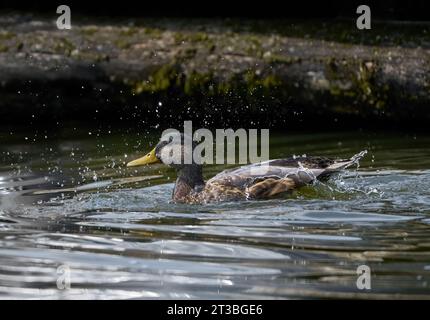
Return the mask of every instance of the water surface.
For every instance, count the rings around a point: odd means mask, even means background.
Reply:
[[[171,169],[160,165],[142,168],[126,168],[125,163],[148,150],[157,140],[156,136],[147,137],[121,132],[81,130],[71,129],[54,136],[46,133],[18,134],[11,129],[0,132],[0,298],[92,299],[169,298],[231,299],[338,298],[430,298],[430,136],[419,134],[349,132],[335,133],[271,133],[271,158],[301,154],[348,157],[366,148],[369,152],[358,168],[353,168],[327,183],[304,188],[280,199],[204,205],[178,205],[170,202],[175,174]],[[364,264],[372,268],[371,290],[358,290],[356,284],[358,266]],[[58,266],[67,266],[70,271],[71,288],[67,290],[57,289]],[[223,166],[210,166],[204,171],[207,178],[222,170]]]

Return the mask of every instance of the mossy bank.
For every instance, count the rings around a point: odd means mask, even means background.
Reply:
[[[401,26],[379,23],[364,37],[350,21],[335,21],[332,25],[319,21],[310,22],[266,21],[145,19],[121,21],[87,21],[82,18],[75,21],[72,30],[56,30],[54,21],[46,18],[18,15],[0,17],[0,123],[44,124],[61,124],[68,121],[98,121],[114,125],[123,122],[158,125],[173,125],[188,118],[208,126],[244,126],[295,127],[317,125],[322,127],[345,123],[426,127],[430,117],[430,43],[429,26],[416,24]]]

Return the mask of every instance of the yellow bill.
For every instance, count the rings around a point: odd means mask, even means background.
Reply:
[[[156,156],[155,152],[155,148],[152,150],[146,155],[145,156],[127,163],[127,167],[133,167],[138,166],[147,165],[155,163],[159,163],[161,162]]]

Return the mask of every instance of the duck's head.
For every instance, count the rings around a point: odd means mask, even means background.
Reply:
[[[194,167],[200,167],[200,163],[196,162],[192,155],[194,150],[195,144],[192,138],[181,133],[174,132],[164,134],[155,147],[148,153],[142,157],[127,163],[127,167],[134,167],[159,163],[162,163],[171,167],[179,171],[185,168]]]
[[[175,169],[177,174],[177,179],[173,193],[173,200],[180,202],[186,202],[187,197],[194,191],[199,190],[204,186],[201,164],[195,162],[192,156],[195,145],[190,137],[177,133],[163,135],[161,139],[153,149],[144,156],[128,163],[127,166],[132,167],[155,164],[156,163],[163,163]]]

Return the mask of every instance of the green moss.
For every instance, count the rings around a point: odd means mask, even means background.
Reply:
[[[194,70],[186,74],[179,69],[179,65],[164,65],[151,74],[147,80],[139,81],[130,84],[133,92],[136,94],[147,93],[162,93],[176,91],[184,96],[191,97],[198,95],[217,96],[226,96],[233,92],[238,96],[251,96],[256,93],[259,93],[255,96],[271,94],[281,86],[282,82],[277,76],[270,74],[263,76],[257,76],[255,73],[249,72],[241,74],[235,74],[227,79],[223,79],[217,78],[213,71],[210,71],[202,73]]]
[[[182,49],[178,50],[178,52],[175,57],[178,61],[182,61],[191,59],[195,57],[197,53],[197,49],[195,48],[184,48],[186,49]]]
[[[6,31],[2,31],[1,33],[0,31],[0,42],[7,42],[7,41],[16,37],[16,34],[11,32]],[[9,51],[9,45],[6,43],[0,43],[0,52],[5,52]]]
[[[183,34],[179,32],[176,32],[173,36],[174,40],[176,44],[180,44],[186,41],[186,36]]]
[[[108,62],[110,60],[110,56],[106,54],[96,54],[94,58],[95,61],[98,62]]]
[[[274,75],[268,75],[260,80],[261,85],[263,88],[268,90],[279,86],[282,85],[282,82],[280,78]]]
[[[186,77],[183,90],[186,95],[192,95],[200,93],[208,93],[213,94],[213,92],[209,92],[210,90],[211,84],[213,81],[213,77],[212,73],[202,74],[193,71],[191,74]]]
[[[257,75],[253,72],[249,72],[245,74],[244,78],[247,92],[252,95],[258,92],[262,94],[267,93],[281,85],[283,81],[276,76],[272,74],[267,75],[263,77]]]
[[[208,49],[210,53],[214,53],[216,49],[216,45],[214,43],[210,43],[208,46]]]
[[[147,27],[143,29],[143,33],[152,37],[156,37],[157,38],[162,36],[163,32],[163,30],[158,28],[151,28]]]
[[[121,39],[116,39],[114,42],[115,46],[116,46],[121,49],[129,49],[132,45],[133,43],[127,39],[119,38]]]
[[[80,51],[76,50],[75,53],[74,51],[72,57],[78,60],[86,60],[86,61],[90,60],[94,62],[105,62],[110,60],[110,56],[106,54],[98,53],[100,52],[84,51]]]
[[[253,56],[262,57],[264,53],[264,52],[260,38],[254,35],[246,35],[241,37],[248,45],[246,51],[248,55]]]
[[[264,58],[264,60],[271,64],[284,64],[288,65],[301,62],[301,58],[300,57],[296,57],[286,56],[274,54],[271,54]]]
[[[216,91],[218,94],[226,96],[227,95],[234,90],[234,84],[238,82],[234,79],[234,75],[232,78],[218,82],[216,87]]]
[[[99,28],[98,28],[94,26],[88,26],[86,27],[82,27],[80,30],[81,34],[88,36],[89,36],[93,35],[99,31]]]
[[[200,32],[196,33],[194,33],[190,36],[190,40],[188,41],[195,42],[203,42],[208,40],[209,38],[209,37],[206,33]]]
[[[345,101],[350,101],[350,105],[358,105],[364,108],[360,112],[369,112],[373,113],[383,109],[387,106],[389,88],[388,85],[381,86],[377,83],[376,78],[378,67],[374,61],[357,61],[356,59],[348,60],[337,60],[333,58],[329,58],[326,62],[326,67],[325,72],[330,84],[330,90],[331,99],[340,104],[341,102],[345,105]],[[358,112],[357,108],[344,108],[343,112]],[[349,83],[350,85],[343,88],[339,87],[339,83]]]
[[[134,93],[138,94],[146,92],[152,93],[156,92],[165,91],[173,86],[178,85],[179,80],[178,71],[176,67],[171,65],[164,65],[149,76],[148,80],[141,81],[133,84],[132,89]]]
[[[2,44],[0,44],[0,53],[6,52],[10,49],[8,47]]]
[[[174,35],[174,39],[177,45],[186,42],[195,43],[208,41],[209,40],[209,36],[205,33],[201,32],[193,33],[186,33],[176,32]]]
[[[238,96],[243,96],[252,95],[256,93],[263,95],[272,93],[274,90],[278,89],[282,82],[279,78],[274,75],[258,76],[254,73],[248,72],[244,74],[235,74],[227,79],[221,80],[216,78],[213,72],[201,73],[194,71],[185,79],[183,90],[185,94],[191,96],[197,93],[202,93],[211,96],[215,95],[220,96],[227,96],[234,92]]]
[[[9,40],[17,36],[16,35],[16,34],[12,32],[7,31],[3,31],[1,32],[0,33],[0,40]]]
[[[367,68],[363,62],[362,61],[359,65],[359,70],[357,74],[355,79],[354,79],[359,91],[362,98],[364,100],[371,98],[375,92],[373,92],[373,77],[374,73]]]
[[[65,38],[61,38],[57,39],[55,44],[54,47],[54,51],[57,53],[62,53],[66,55],[70,56],[71,52],[76,49],[75,45],[67,39]]]
[[[139,31],[139,29],[135,27],[127,27],[127,28],[120,30],[119,35],[125,37],[123,36],[130,37],[138,33]]]
[[[376,110],[383,109],[387,104],[387,93],[390,88],[386,85],[381,87],[377,85],[375,76],[376,76],[377,67],[375,63],[369,61],[365,62],[363,61],[359,63],[358,72],[356,73],[355,84],[358,90],[358,98],[363,102],[368,105],[373,106]]]

